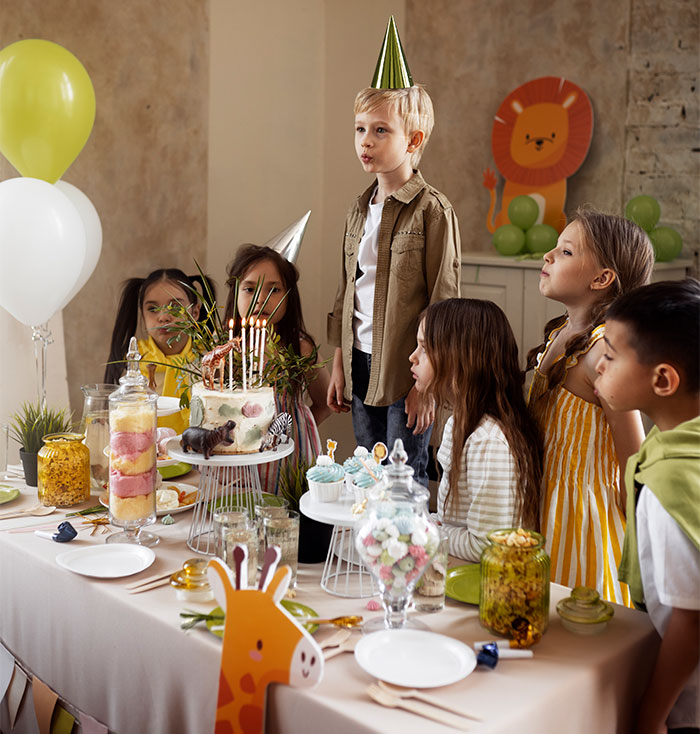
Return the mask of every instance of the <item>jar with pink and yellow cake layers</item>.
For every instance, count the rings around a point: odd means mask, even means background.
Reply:
[[[159,539],[157,535],[144,531],[143,527],[154,523],[156,518],[156,448],[157,394],[148,388],[147,380],[139,370],[140,355],[135,338],[132,337],[127,355],[128,366],[126,375],[120,379],[120,387],[109,396],[110,457],[109,478],[109,511],[111,524],[124,528],[124,532],[108,536],[106,543],[135,543],[148,546],[156,544]]]

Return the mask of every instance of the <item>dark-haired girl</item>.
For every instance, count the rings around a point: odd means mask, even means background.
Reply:
[[[240,330],[239,315],[247,313],[258,282],[262,285],[254,312],[256,318],[265,319],[274,325],[282,347],[291,346],[297,355],[309,357],[317,347],[304,325],[298,286],[299,273],[294,265],[271,248],[245,244],[238,251],[228,270],[229,293],[225,309],[225,324],[232,317]],[[311,466],[322,449],[317,426],[331,413],[325,401],[330,376],[324,366],[313,370],[304,386],[295,393],[276,391],[278,410],[292,415],[295,446],[295,455],[289,459],[294,463],[303,462]],[[261,483],[264,491],[277,492],[280,467],[280,461],[260,466]],[[238,302],[234,304],[234,282],[238,280]],[[304,402],[307,395],[310,405]]]
[[[126,367],[121,361],[125,358],[130,338],[135,335],[140,323],[148,338],[138,340],[138,348],[141,355],[141,370],[155,388],[159,395],[179,398],[185,387],[183,373],[163,365],[178,366],[194,358],[190,337],[183,333],[174,332],[172,326],[179,317],[167,307],[179,304],[186,308],[194,319],[206,318],[206,311],[193,291],[199,283],[203,293],[207,291],[201,276],[188,276],[179,269],[160,269],[152,272],[145,278],[132,278],[126,281],[123,288],[112,335],[110,352],[104,378],[105,383],[116,383]],[[179,434],[189,426],[189,409],[183,409],[177,413],[158,418],[158,426],[172,428]],[[208,289],[214,294],[214,285],[207,280]]]
[[[431,305],[423,313],[418,329],[416,350],[410,355],[411,369],[418,392],[434,396],[437,404],[448,407],[453,413],[446,423],[437,457],[442,468],[442,477],[438,492],[438,518],[449,535],[449,553],[469,561],[479,561],[490,530],[518,526],[538,530],[542,450],[538,432],[523,399],[523,374],[519,366],[517,344],[505,314],[493,302],[474,299],[449,299]]]

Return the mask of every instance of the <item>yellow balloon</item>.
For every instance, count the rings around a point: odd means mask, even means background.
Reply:
[[[75,159],[85,145],[94,124],[95,112],[95,94],[89,75],[79,60],[62,46],[45,40],[31,39],[13,43],[0,51],[0,151],[22,176],[37,178],[54,184]]]

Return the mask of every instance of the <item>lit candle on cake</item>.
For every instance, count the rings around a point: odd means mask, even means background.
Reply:
[[[254,342],[254,321],[252,315],[248,320],[249,326],[249,351],[250,363],[249,382],[252,389],[253,378],[253,374],[254,356],[253,352]]]
[[[229,321],[229,344],[230,348],[229,355],[229,390],[233,391],[233,349],[232,345],[233,337],[233,326],[234,322],[232,318]]]
[[[260,321],[259,318],[256,322],[255,335],[255,343],[254,352],[256,359],[258,358],[260,346]],[[252,386],[252,379],[251,381],[251,388]]]
[[[266,330],[266,321],[267,320],[263,319],[262,324],[262,330],[260,343],[259,362],[259,371],[260,385],[262,386],[263,381],[264,359],[265,348]]]
[[[245,328],[246,320],[244,316],[241,323],[242,345],[241,353],[242,365],[242,385],[244,392],[247,388],[246,387],[247,380],[246,379],[247,364],[246,345],[246,333]]]

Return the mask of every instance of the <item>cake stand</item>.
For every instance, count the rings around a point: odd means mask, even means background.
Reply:
[[[345,494],[336,502],[318,502],[313,499],[310,492],[306,492],[300,499],[299,506],[301,512],[311,519],[334,526],[320,584],[323,589],[333,595],[349,598],[364,598],[378,594],[378,587],[370,572],[364,565],[355,549],[353,535],[354,524],[361,516],[352,515],[353,498]]]
[[[285,443],[281,443],[273,450],[243,454],[213,455],[207,460],[201,453],[184,452],[180,445],[180,436],[175,436],[166,445],[168,455],[175,459],[197,465],[200,471],[199,491],[193,512],[193,518],[187,544],[195,552],[207,555],[214,555],[216,544],[214,521],[214,513],[221,507],[238,505],[247,507],[252,518],[255,504],[262,504],[263,498],[258,469],[259,465],[281,460],[294,452],[294,442],[290,439]]]

